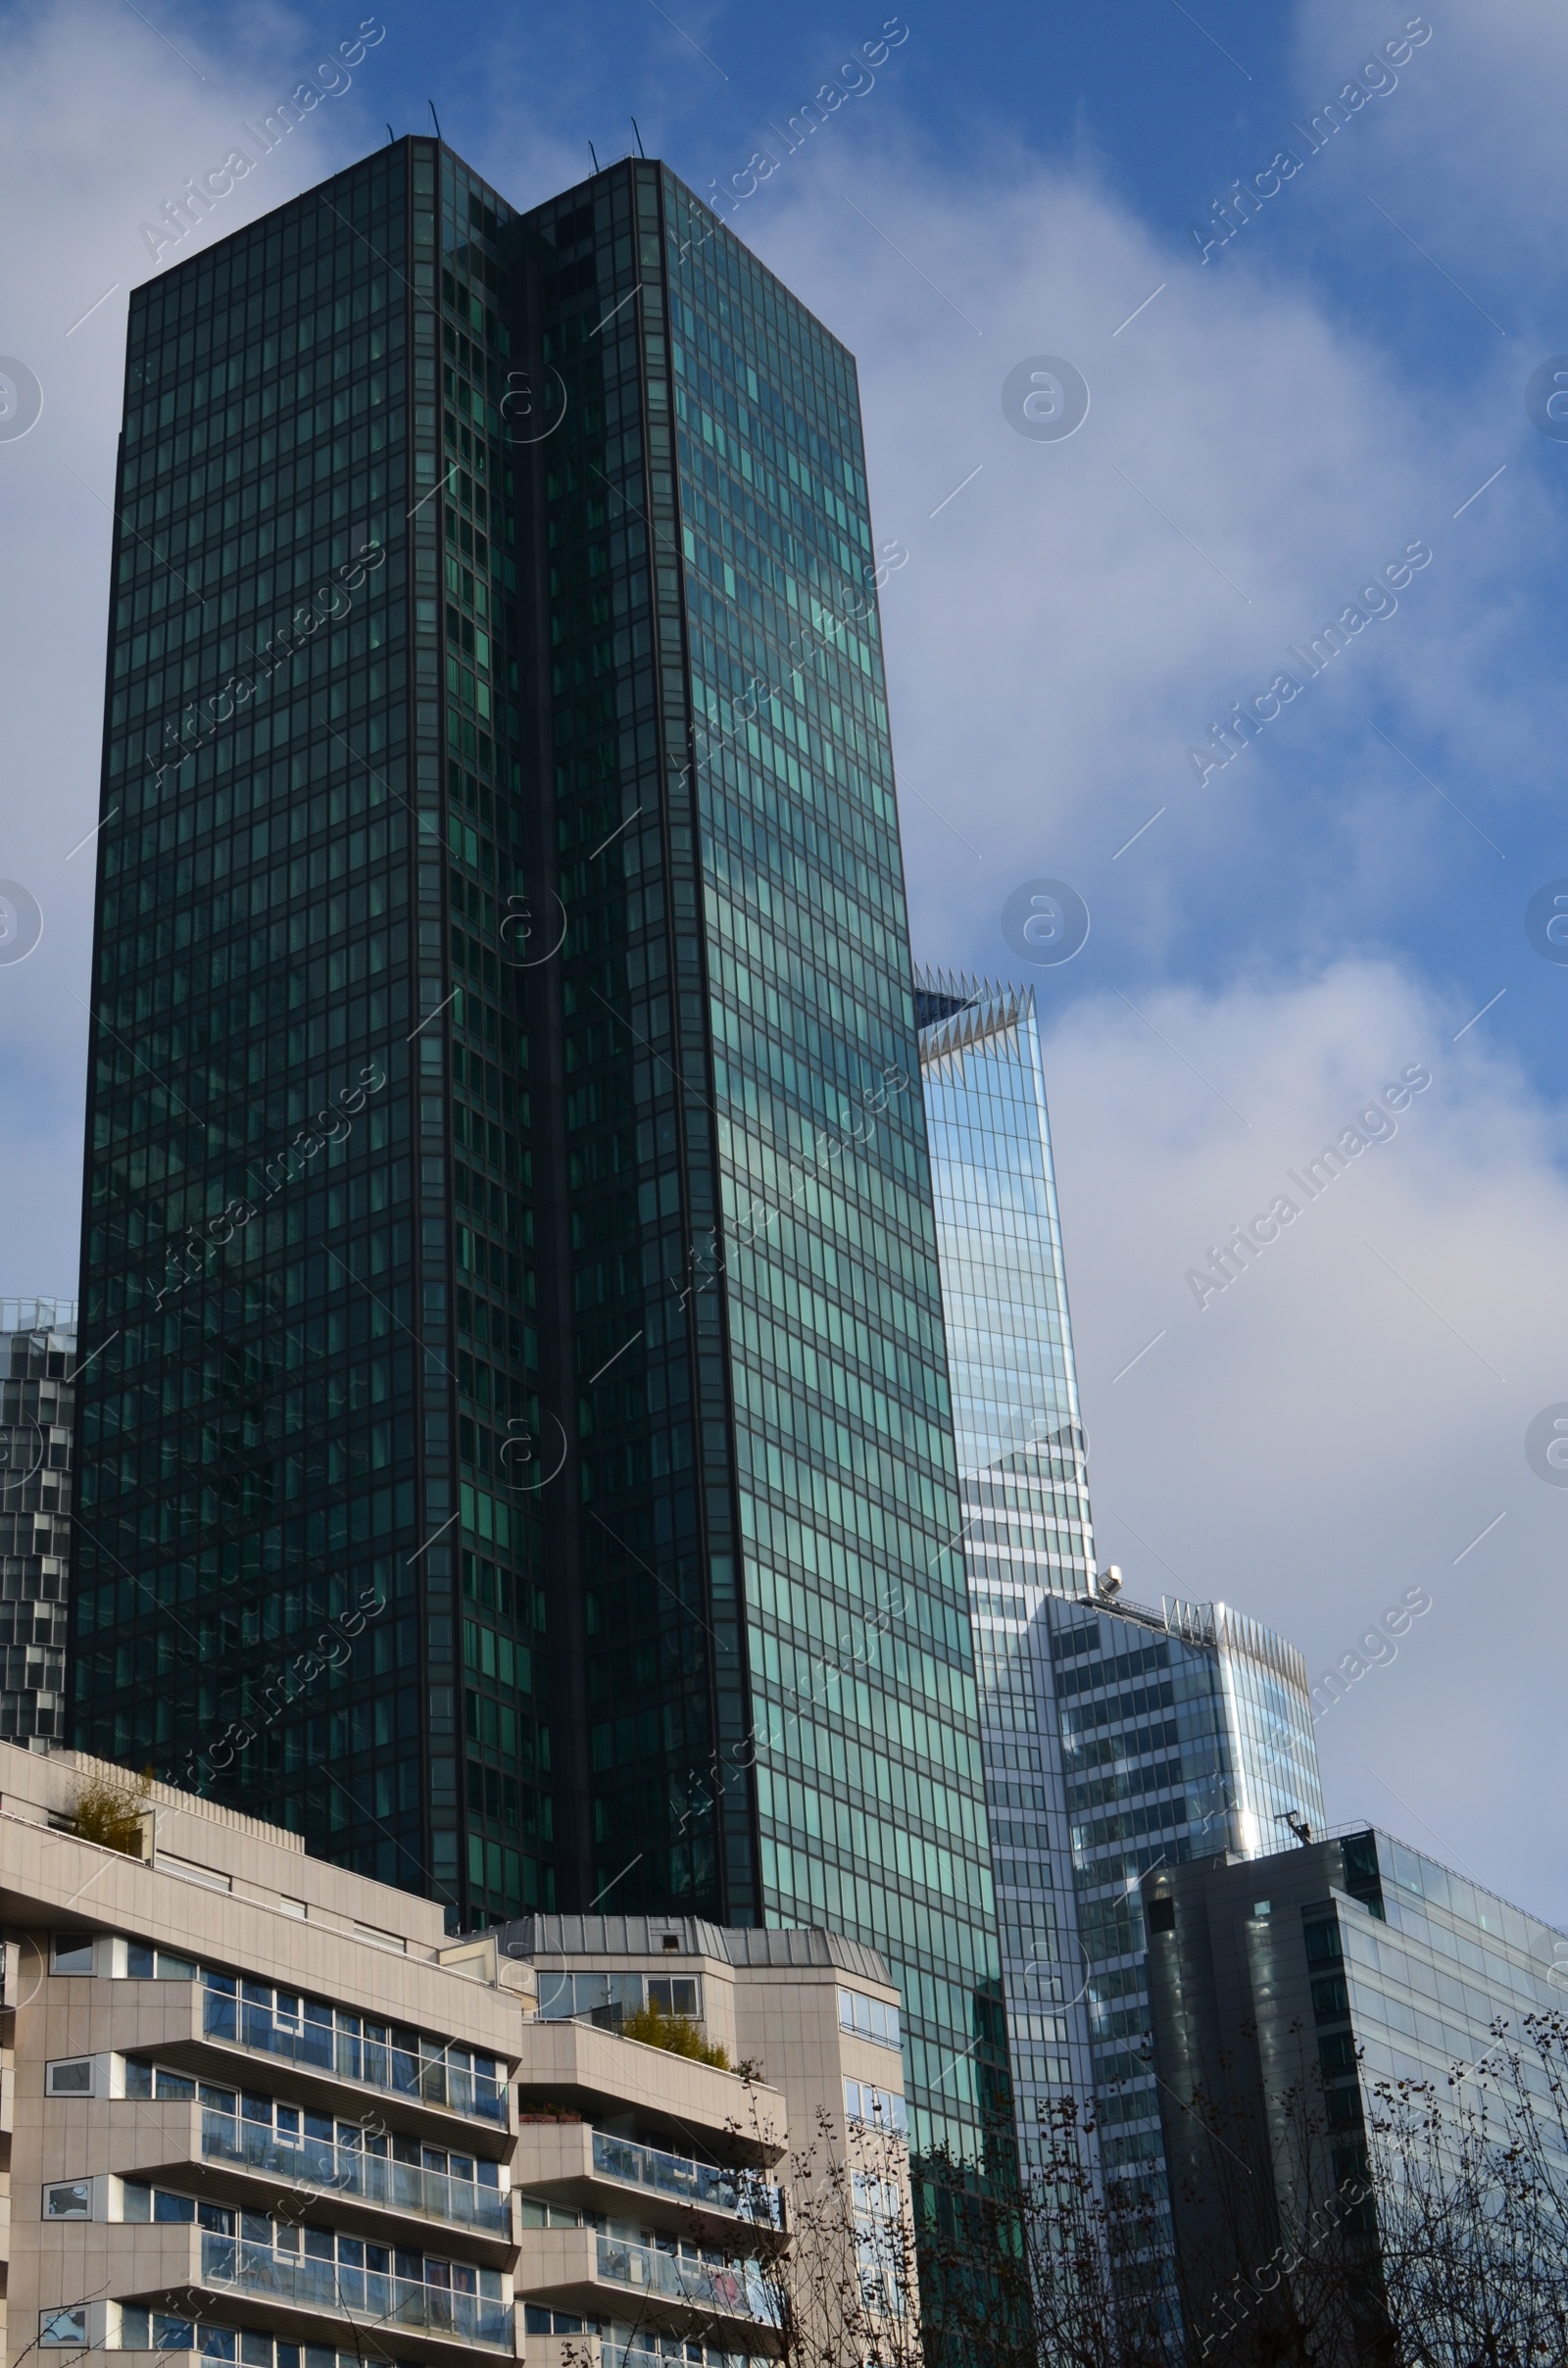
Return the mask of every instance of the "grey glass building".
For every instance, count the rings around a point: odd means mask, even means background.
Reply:
[[[1098,2097],[1101,2159],[1108,2174],[1145,2182],[1157,2209],[1166,2206],[1155,2083],[1147,2061],[1150,2027],[1138,1881],[1146,1867],[1227,1850],[1247,1855],[1275,1849],[1293,1817],[1319,1828],[1324,1821],[1305,1665],[1294,1648],[1226,1606],[1166,1603],[1155,1612],[1120,1599],[1117,1580],[1098,1576],[1034,990],[929,970],[917,975],[917,997],[993,1837],[1020,2153],[1025,2167],[1041,2159],[1040,2107],[1066,2090]]]
[[[1225,1852],[1248,1859],[1272,1851],[1298,1825],[1320,1833],[1325,1822],[1305,1663],[1299,1653],[1267,1629],[1222,1604],[1073,1604],[1054,1598],[1047,1605],[1054,1700],[1069,1826],[1101,2122],[1101,2152],[1106,2171],[1142,2181],[1162,2221],[1169,2206],[1156,2078],[1151,2063],[1147,1939],[1138,1885],[1147,1872]]]
[[[886,1954],[903,1989],[915,2134],[968,2151],[1005,2097],[992,1882],[858,390],[853,357],[659,165],[630,159],[524,216],[435,141],[403,140],[163,274],[132,297],[110,640],[87,1165],[75,1737],[290,1822],[318,1851],[446,1899],[455,1926],[530,1911],[686,1912],[736,1925],[827,1923]]]
[[[0,1637],[4,1670],[0,1682],[0,1739],[43,1750],[65,1739],[67,1723],[66,1664],[71,1560],[72,1451],[76,1357],[76,1308],[71,1301],[36,1299],[0,1299]]]
[[[1526,2016],[1560,2016],[1568,1971],[1568,1937],[1381,1831],[1368,1827],[1242,1862],[1233,1854],[1149,1871],[1141,1882],[1154,2039],[1179,2255],[1193,2268],[1189,2288],[1213,2294],[1216,2329],[1234,2309],[1238,2290],[1258,2310],[1252,2271],[1284,2237],[1298,2242],[1312,2206],[1366,2169],[1373,2092],[1379,2083],[1430,2084],[1440,2115],[1450,2116],[1460,2096],[1476,2101],[1475,2070],[1498,2052],[1497,2023],[1521,2041]],[[1543,2097],[1541,2135],[1559,2184],[1568,2176],[1556,2117],[1525,2048],[1526,2079]],[[1222,2134],[1245,2150],[1245,2181],[1205,2135],[1210,2116],[1183,2109],[1200,2093],[1223,2110]],[[1294,2089],[1306,2097],[1305,2114],[1286,2102]]]

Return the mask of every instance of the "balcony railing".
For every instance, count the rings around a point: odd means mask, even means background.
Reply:
[[[312,2138],[284,2140],[270,2129],[208,2107],[203,2113],[202,2147],[204,2158],[273,2173],[289,2181],[494,2235],[507,2236],[511,2227],[511,2197],[500,2190],[367,2151]]]
[[[514,2350],[513,2312],[507,2303],[303,2255],[278,2253],[267,2245],[206,2233],[202,2237],[202,2269],[204,2281],[239,2292],[390,2329],[400,2329]]]
[[[507,2085],[450,2061],[440,2052],[418,2053],[334,2026],[328,2011],[315,2017],[309,2000],[297,2016],[210,1987],[202,1991],[205,2033],[301,2065],[504,2126],[507,2118]]]
[[[598,2276],[619,2286],[775,2326],[779,2323],[779,2301],[754,2264],[747,2262],[717,2264],[601,2235],[597,2239]]]
[[[593,2131],[593,2168],[610,2178],[706,2208],[719,2209],[775,2229],[782,2226],[781,2198],[777,2187],[750,2174],[721,2168]]]

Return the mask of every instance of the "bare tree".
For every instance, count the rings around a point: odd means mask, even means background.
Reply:
[[[775,2241],[767,2267],[777,2309],[781,2360],[795,2368],[920,2368],[922,2342],[915,2227],[910,2205],[906,2147],[893,2132],[856,2128],[848,2155],[841,2149],[832,2121],[824,2111],[811,2144],[791,2153],[787,2166],[789,2226]]]
[[[1554,2013],[1526,2016],[1517,2039],[1500,2019],[1493,2027],[1494,2046],[1477,2063],[1452,2067],[1442,2092],[1434,2083],[1375,2083],[1367,2120],[1381,2252],[1397,2361],[1421,2368],[1559,2368],[1568,2358],[1568,2019]]]
[[[913,2214],[888,2201],[905,2194],[902,2145],[875,2132],[847,2159],[825,2116],[812,2144],[788,2158],[789,2228],[780,2230],[760,2203],[735,2246],[769,2300],[752,2355],[775,2354],[786,2368],[1568,2368],[1568,2018],[1534,2014],[1515,2033],[1499,2021],[1486,2056],[1452,2068],[1445,2084],[1367,2083],[1352,2066],[1326,2078],[1303,2031],[1272,2090],[1219,2069],[1219,2093],[1167,2099],[1167,2137],[1179,2130],[1174,2251],[1161,2190],[1148,2178],[1104,2179],[1092,2108],[1064,2096],[1042,2116],[1044,2163],[1021,2180],[1000,2146],[990,2175],[935,2157],[916,2165]],[[691,2331],[733,2348],[735,2321]]]
[[[1183,2336],[1171,2358],[1208,2368],[1561,2368],[1568,2359],[1568,2021],[1549,2015],[1527,2017],[1517,2040],[1499,2020],[1484,2057],[1452,2068],[1446,2083],[1381,2082],[1326,2078],[1299,2032],[1296,2073],[1274,2092],[1226,2085],[1225,2095],[1178,2100],[1200,2133],[1205,2158],[1187,2137],[1186,2239],[1177,2249]]]
[[[714,2252],[712,2224],[696,2211],[686,2214],[688,2257],[700,2251],[706,2266],[692,2281],[693,2310],[684,2313],[686,2338],[730,2354],[737,2348],[737,2321],[728,2311],[702,2309],[703,2289],[747,2307],[756,2330],[748,2350],[754,2360],[777,2360],[782,2368],[923,2368],[915,2229],[909,2205],[907,2148],[893,2132],[855,2128],[847,2155],[825,2111],[810,2144],[791,2151],[782,2167],[783,2208],[778,2206],[779,2177],[752,2168],[733,2173],[738,2209],[721,2261]],[[749,2094],[749,2117],[732,2125],[731,2134],[756,2161],[766,2136],[756,2092],[757,2066],[740,2066]],[[563,2348],[563,2368],[591,2368],[587,2349],[569,2344]]]

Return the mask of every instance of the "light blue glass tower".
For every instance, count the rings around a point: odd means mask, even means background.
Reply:
[[[1053,1676],[1048,1602],[1090,1600],[1094,1583],[1094,1550],[1038,1028],[1032,992],[932,972],[917,974],[916,993],[970,1592],[1019,2146],[1024,2167],[1039,2159],[1040,2108],[1052,2095],[1092,2093],[1090,2027]]]
[[[1041,2159],[1040,2108],[1067,2088],[1096,2100],[1105,2175],[1141,2181],[1163,2215],[1167,2201],[1154,2080],[1148,2066],[1149,2010],[1139,1879],[1150,1868],[1212,1854],[1261,1855],[1324,1821],[1305,1664],[1295,1648],[1225,1605],[1163,1602],[1158,1611],[1119,1600],[1119,1573],[1098,1574],[1034,991],[933,971],[917,974],[917,1003],[993,1842],[1019,2146],[1025,2170]]]
[[[1042,1060],[1032,989],[994,986],[933,972],[917,975],[916,995],[927,1115],[934,1162],[956,1435],[960,1471],[976,1476],[973,1574],[1006,1583],[1020,1562],[1062,1593],[1083,1596],[1092,1591],[1093,1548]],[[1065,1477],[1048,1471],[1053,1459],[1068,1469]]]

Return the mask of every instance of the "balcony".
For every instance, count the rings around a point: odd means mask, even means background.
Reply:
[[[774,2229],[783,2227],[782,2203],[779,2189],[754,2172],[725,2169],[595,2131],[592,2135],[592,2163],[596,2174],[699,2208],[720,2211]]]
[[[508,2303],[301,2254],[277,2252],[266,2244],[203,2232],[201,2239],[202,2283],[239,2294],[349,2320],[370,2320],[381,2330],[394,2330],[514,2353],[514,2313]]]
[[[448,2109],[505,2129],[508,2117],[507,2084],[451,2059],[448,2051],[414,2050],[346,2027],[347,2020],[306,1998],[293,2013],[225,1990],[203,1988],[203,2034],[327,2075]]]
[[[688,2242],[684,2249],[608,2235],[590,2226],[524,2229],[514,2283],[517,2300],[601,2322],[631,2321],[668,2334],[694,2335],[751,2356],[772,2347],[760,2342],[762,2333],[780,2325],[779,2297],[760,2263],[729,2258],[715,2246],[699,2251]],[[713,2332],[720,2321],[727,2332]]]
[[[701,2310],[774,2327],[780,2323],[779,2298],[752,2262],[716,2263],[600,2234],[596,2240],[598,2276],[610,2284],[641,2294],[698,2306]]]
[[[283,2140],[272,2130],[206,2106],[202,2114],[202,2155],[208,2161],[274,2174],[292,2184],[505,2239],[511,2236],[512,2209],[509,2192],[314,2137]]]
[[[690,2132],[716,2151],[740,2153],[760,2164],[774,2163],[786,2152],[784,2101],[781,2094],[764,2085],[746,2086],[738,2075],[628,2040],[609,2030],[576,2020],[537,2020],[523,2024],[517,2081],[525,2143],[547,2124],[536,2120],[531,2101],[537,2097],[550,2117],[564,2104],[591,2120],[621,2112],[628,2093],[638,2094],[651,2119]],[[535,2185],[533,2172],[519,2163],[515,2184]]]

